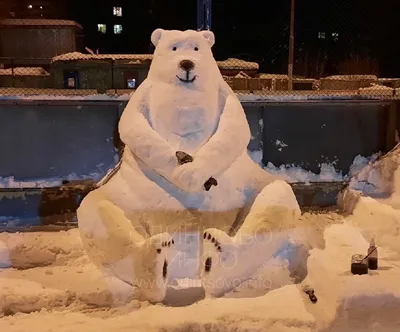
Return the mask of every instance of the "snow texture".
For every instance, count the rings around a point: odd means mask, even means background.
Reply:
[[[70,174],[64,178],[58,178],[58,177],[42,179],[33,179],[22,181],[17,180],[13,177],[0,178],[0,188],[15,188],[13,189],[20,188],[22,189],[27,188],[46,188],[57,187],[61,186],[63,181],[67,180],[68,181],[74,181],[90,179],[96,182],[102,179],[105,173],[93,172],[86,175],[78,175],[74,173]]]
[[[349,174],[343,174],[337,171],[334,163],[322,163],[320,166],[320,172],[317,174],[306,170],[299,166],[293,164],[281,165],[278,167],[274,166],[271,162],[268,162],[264,169],[271,174],[275,174],[290,183],[303,182],[301,183],[320,182],[352,181],[352,186],[356,186],[357,181],[358,178],[367,172],[367,166],[371,164],[378,159],[381,153],[376,153],[368,157],[364,157],[359,154],[355,157],[351,166]],[[262,167],[263,151],[258,150],[248,152],[251,158]],[[278,149],[282,149],[287,146],[283,141],[277,139],[276,144]]]
[[[12,332],[28,331],[34,325],[36,330],[42,332],[75,330],[80,331],[209,331],[312,332],[373,331],[394,332],[399,330],[400,288],[397,281],[400,271],[400,256],[377,237],[376,241],[379,252],[379,269],[361,277],[350,274],[350,258],[354,253],[365,254],[371,237],[361,235],[370,227],[363,223],[364,215],[355,214],[344,220],[332,212],[320,215],[306,213],[300,218],[297,230],[284,248],[259,269],[259,275],[243,283],[222,298],[204,298],[200,280],[193,279],[171,280],[165,304],[151,305],[146,301],[140,301],[132,294],[128,294],[128,304],[122,305],[115,301],[116,294],[123,298],[129,289],[123,288],[104,277],[85,255],[81,244],[78,230],[53,233],[30,233],[0,234],[0,264],[5,268],[0,271],[0,330]],[[313,304],[302,290],[307,285],[314,288],[319,302]],[[290,275],[293,271],[298,275],[302,272],[301,284],[293,284],[294,278]],[[180,274],[177,265],[174,274]]]
[[[162,301],[166,295],[169,263],[176,259],[175,232],[197,232],[201,237],[198,244],[197,256],[202,256],[196,268],[188,262],[187,277],[201,276],[207,295],[219,296],[233,289],[237,283],[248,277],[281,247],[301,212],[291,187],[277,176],[272,176],[252,161],[247,152],[250,136],[250,130],[242,105],[221,75],[211,50],[214,43],[214,34],[209,31],[169,31],[158,29],[153,32],[151,39],[156,48],[148,76],[131,97],[121,117],[119,125],[120,136],[125,145],[121,163],[117,171],[103,182],[102,186],[86,196],[77,212],[83,244],[91,260],[105,273],[120,280],[121,284],[130,285],[145,299],[155,302]],[[179,151],[188,154],[186,164],[178,162]],[[261,251],[265,253],[255,258],[254,254]]]
[[[41,67],[16,67],[14,68],[4,69],[0,69],[0,75],[3,76],[50,76],[50,74],[45,70]]]

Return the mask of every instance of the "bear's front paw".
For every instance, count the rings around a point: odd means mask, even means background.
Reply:
[[[177,159],[179,164],[182,165],[186,163],[193,162],[193,157],[186,153],[182,151],[177,151],[176,154]]]
[[[201,192],[205,190],[204,186],[211,176],[207,176],[202,169],[197,168],[195,163],[186,163],[176,168],[173,175],[174,182],[179,189],[189,192]]]

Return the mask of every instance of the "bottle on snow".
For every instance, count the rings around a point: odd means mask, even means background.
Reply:
[[[372,239],[369,246],[367,254],[368,256],[368,268],[371,270],[377,270],[378,268],[378,250],[375,244],[375,243],[374,239]]]

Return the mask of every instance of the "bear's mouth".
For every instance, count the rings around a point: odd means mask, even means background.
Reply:
[[[180,77],[177,74],[176,76],[181,82],[188,83],[193,83],[197,77],[195,74],[192,79],[189,79],[189,72],[186,73],[186,78],[184,79]]]

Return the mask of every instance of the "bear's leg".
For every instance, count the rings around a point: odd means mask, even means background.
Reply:
[[[203,286],[207,295],[219,296],[236,287],[245,280],[250,278],[260,266],[275,254],[288,237],[290,230],[294,228],[301,213],[298,203],[290,185],[283,181],[278,180],[266,186],[256,198],[247,216],[235,236],[231,237],[224,232],[216,229],[206,229],[203,234],[204,248],[202,259],[203,267],[202,276]]]
[[[96,193],[92,192],[86,197],[89,199],[83,201],[78,211],[78,220],[83,244],[89,256],[96,265],[100,267],[107,276],[114,276],[132,287],[137,288],[143,300],[148,300],[152,302],[158,302],[163,300],[166,292],[168,273],[168,262],[171,261],[174,241],[167,232],[144,238],[126,217],[123,211],[111,202],[101,197]]]

